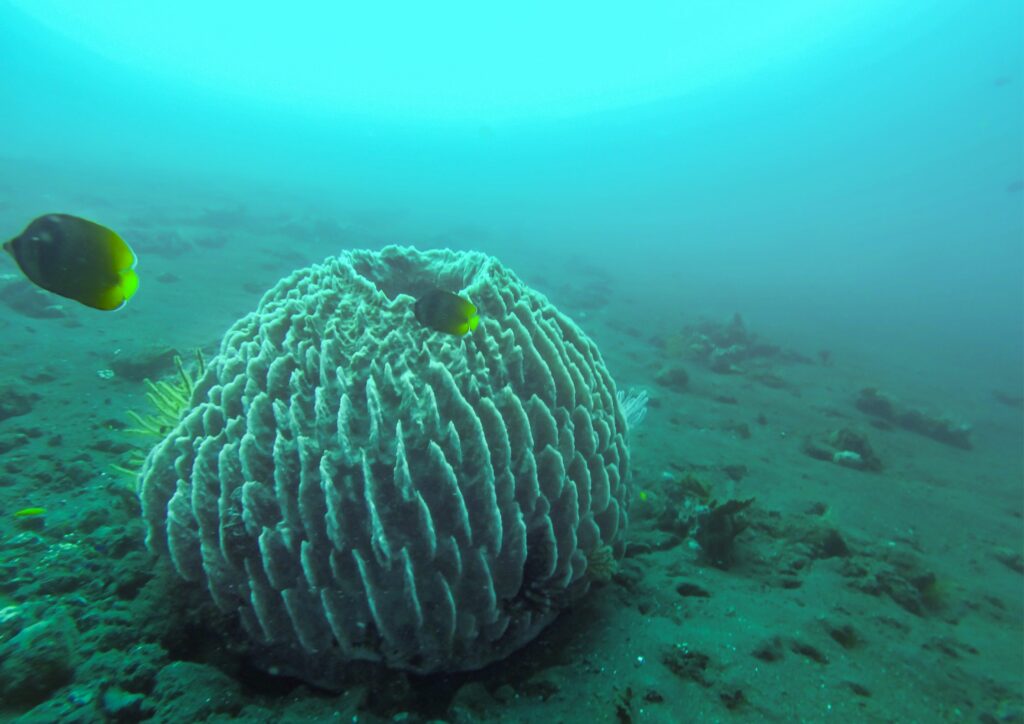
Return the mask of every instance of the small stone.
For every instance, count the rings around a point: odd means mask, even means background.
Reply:
[[[708,598],[712,595],[706,589],[696,584],[688,582],[684,582],[679,584],[676,588],[677,593],[684,597],[689,597]]]
[[[865,463],[861,455],[856,452],[848,450],[842,450],[834,453],[832,457],[832,462],[838,465],[854,469],[860,470],[865,468]]]
[[[756,647],[752,653],[754,657],[762,661],[769,662],[774,662],[783,658],[784,650],[781,638],[774,637],[763,642]]]

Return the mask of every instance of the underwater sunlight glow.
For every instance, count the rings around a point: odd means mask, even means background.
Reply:
[[[118,0],[15,0],[21,10],[79,44],[138,71],[194,84],[211,91],[321,112],[473,119],[567,115],[653,101],[736,79],[797,60],[852,33],[882,12],[899,12],[880,0],[781,0],[773,3],[645,0],[619,12],[597,12],[589,2],[478,3],[465,0],[437,3],[394,2],[352,3],[307,0],[279,5],[274,12],[254,12],[248,3],[159,0],[141,3]]]

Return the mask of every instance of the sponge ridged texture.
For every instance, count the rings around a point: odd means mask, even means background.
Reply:
[[[265,295],[257,309],[230,328],[180,424],[147,456],[139,489],[150,549],[168,554],[181,577],[205,583],[219,609],[237,613],[248,634],[292,673],[323,684],[347,661],[368,660],[418,672],[469,670],[502,658],[531,640],[556,617],[559,608],[589,587],[588,558],[599,552],[622,556],[630,474],[625,422],[611,379],[596,347],[575,324],[491,257],[480,253],[388,247],[379,252],[353,251],[289,275]],[[478,307],[481,323],[462,339],[432,331],[415,321],[414,298],[434,286],[459,292]]]

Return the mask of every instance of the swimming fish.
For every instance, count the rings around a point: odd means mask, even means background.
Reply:
[[[416,319],[422,324],[435,330],[454,335],[462,336],[477,327],[479,319],[476,307],[467,300],[453,293],[438,289],[434,289],[428,292],[416,301],[414,311]]]
[[[135,271],[137,257],[125,241],[112,230],[88,220],[65,214],[47,214],[32,221],[21,234],[3,245],[4,250],[11,254],[26,277],[41,288],[99,310],[109,311],[121,308],[137,291],[139,279]]]
[[[12,515],[17,519],[39,518],[46,515],[46,510],[41,507],[31,507],[29,508],[25,508],[17,511]]]

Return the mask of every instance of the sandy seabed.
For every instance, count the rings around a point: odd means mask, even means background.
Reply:
[[[0,571],[0,689],[3,721],[501,721],[518,722],[845,721],[1024,721],[1024,502],[1022,498],[1022,411],[1012,389],[995,398],[990,385],[965,371],[962,385],[950,386],[924,370],[903,368],[881,348],[829,353],[756,338],[771,349],[716,370],[693,349],[701,319],[665,310],[637,325],[636,303],[609,272],[516,258],[511,266],[594,337],[621,387],[646,389],[651,397],[648,417],[632,432],[633,492],[629,549],[612,580],[573,605],[540,638],[505,662],[468,674],[422,678],[383,672],[367,673],[340,696],[251,670],[232,641],[233,625],[147,553],[131,482],[113,470],[139,442],[125,431],[128,410],[146,410],[144,379],[173,376],[172,354],[215,353],[221,334],[281,276],[347,246],[378,247],[387,242],[416,243],[371,214],[339,220],[323,213],[255,210],[232,201],[152,204],[64,194],[35,195],[0,188],[0,226],[12,237],[38,212],[64,210],[111,222],[139,251],[142,285],[137,298],[118,314],[101,314],[33,289],[8,259],[0,268]],[[972,424],[971,450],[946,444],[863,413],[854,403],[871,386],[930,414],[954,414]],[[753,501],[728,518],[736,533],[725,559],[715,559],[694,535],[699,517],[731,501]],[[844,430],[868,442],[882,469],[846,467],[808,450],[830,449]],[[16,510],[45,507],[45,520],[13,518]],[[726,329],[729,315],[699,329]]]

